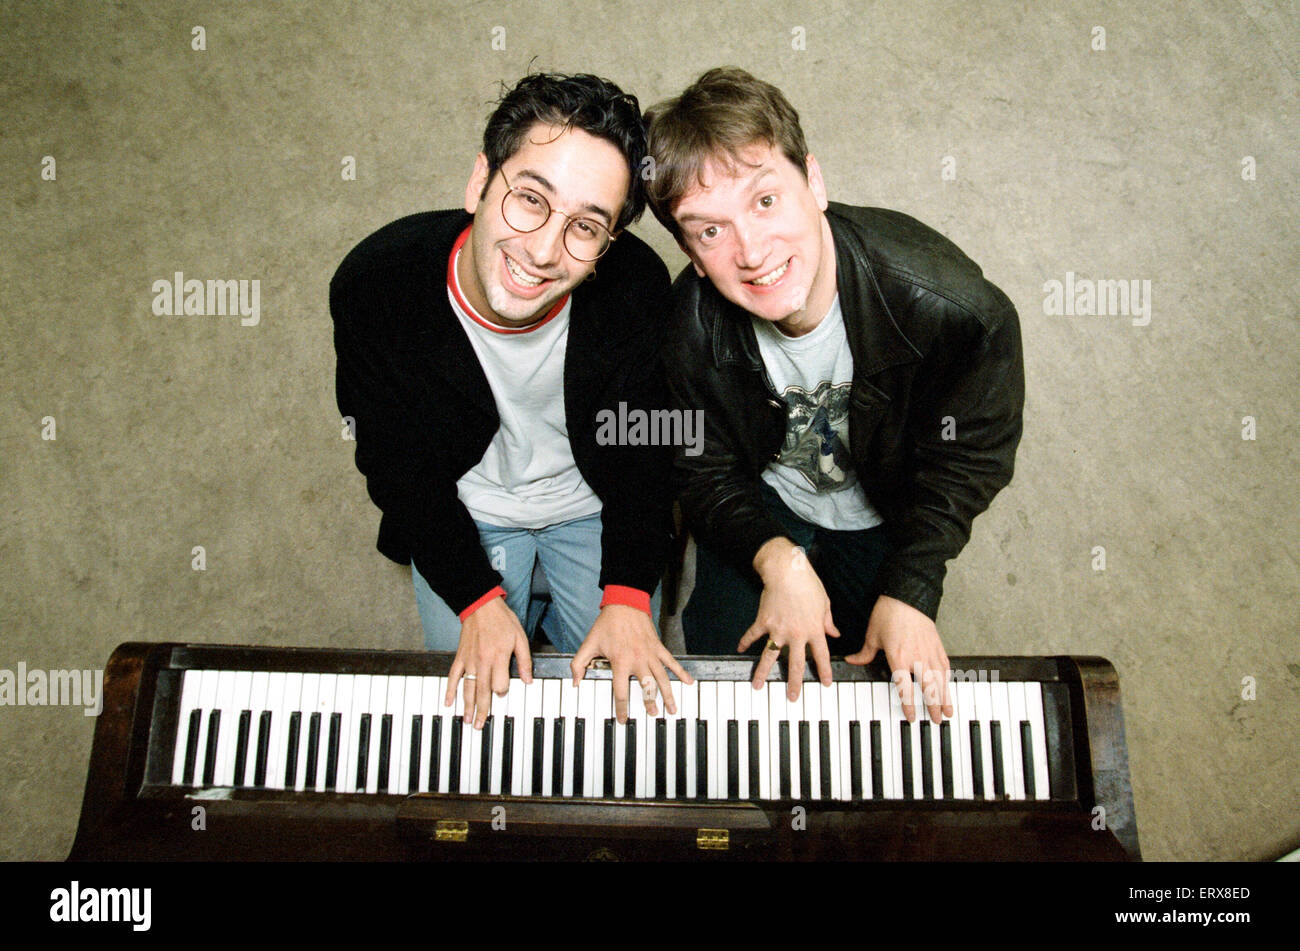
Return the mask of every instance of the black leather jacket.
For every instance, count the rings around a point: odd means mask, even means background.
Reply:
[[[958,555],[969,538],[971,522],[1010,480],[1022,426],[1024,379],[1018,315],[1009,299],[949,239],[901,212],[831,203],[826,213],[834,239],[838,290],[855,371],[850,393],[849,449],[866,496],[883,518],[891,549],[879,571],[881,591],[935,618],[948,561]],[[674,327],[664,345],[670,390],[678,408],[704,410],[704,445],[700,455],[675,454],[675,470],[684,516],[697,538],[748,571],[761,544],[784,533],[760,501],[760,473],[776,457],[784,439],[787,407],[774,390],[763,366],[749,315],[726,300],[688,265],[674,283]]]

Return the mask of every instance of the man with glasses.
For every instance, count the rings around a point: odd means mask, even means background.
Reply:
[[[369,236],[348,254],[331,282],[339,409],[355,426],[356,463],[382,516],[377,548],[398,563],[410,564],[427,649],[455,652],[445,704],[462,682],[466,721],[482,728],[493,696],[506,693],[512,655],[524,681],[531,682],[531,658],[524,628],[535,562],[540,562],[551,591],[557,648],[572,654],[575,679],[597,655],[612,664],[617,718],[626,720],[630,677],[637,678],[648,713],[657,714],[656,694],[675,713],[666,668],[691,681],[662,645],[655,626],[659,580],[670,547],[670,450],[660,446],[610,444],[597,420],[622,406],[650,411],[668,404],[659,349],[670,289],[666,267],[648,246],[624,231],[645,208],[639,172],[645,153],[644,129],[636,99],[596,76],[539,74],[526,77],[504,96],[489,119],[465,192],[464,211],[425,212],[397,220]]]

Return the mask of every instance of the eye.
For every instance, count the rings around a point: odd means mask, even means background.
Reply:
[[[541,207],[542,202],[539,196],[531,192],[524,190],[518,192],[519,198],[531,207]]]
[[[595,238],[598,233],[595,227],[590,223],[583,219],[575,219],[574,224],[580,237],[585,238]]]
[[[703,242],[707,242],[711,241],[717,237],[718,231],[717,226],[708,226],[699,233],[699,239]]]
[[[774,194],[769,194],[761,197],[758,202],[761,207],[765,209],[770,209],[775,205],[776,197]]]

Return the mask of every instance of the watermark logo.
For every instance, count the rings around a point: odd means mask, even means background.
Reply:
[[[77,880],[73,880],[68,888],[56,888],[50,894],[51,901],[50,920],[56,922],[131,922],[134,931],[148,931],[151,926],[151,887],[117,888],[82,888]]]
[[[152,313],[157,316],[216,316],[239,315],[241,326],[256,326],[260,321],[260,280],[235,279],[215,280],[186,279],[182,271],[176,271],[172,280],[156,279],[151,286],[153,294]]]
[[[83,706],[85,717],[98,716],[102,710],[103,670],[54,670],[28,669],[25,662],[19,662],[16,670],[0,669],[0,706]]]
[[[1132,326],[1147,326],[1151,316],[1151,280],[1096,280],[1076,277],[1075,272],[1067,271],[1064,282],[1054,279],[1046,281],[1042,287],[1044,294],[1043,313],[1050,316],[1132,316]]]
[[[597,428],[596,439],[598,445],[643,446],[684,446],[686,456],[700,456],[703,448],[703,410],[657,409],[648,411],[638,408],[629,410],[626,402],[619,402],[617,411],[602,408],[596,415]]]

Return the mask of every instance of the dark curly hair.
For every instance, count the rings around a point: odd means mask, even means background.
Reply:
[[[614,83],[589,74],[536,73],[524,77],[512,88],[507,88],[488,120],[483,137],[483,150],[492,173],[521,148],[528,130],[537,122],[578,129],[609,142],[617,148],[626,160],[630,177],[628,195],[612,230],[620,231],[638,219],[644,210],[646,198],[640,172],[646,153],[646,132],[637,98],[625,93]]]

